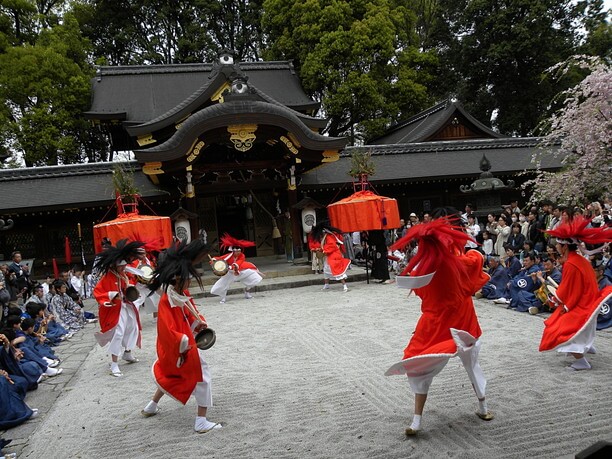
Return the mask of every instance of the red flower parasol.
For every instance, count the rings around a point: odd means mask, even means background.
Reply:
[[[395,199],[377,195],[373,191],[366,190],[364,191],[359,191],[350,196],[335,203],[330,204],[327,208],[331,224],[345,232],[392,229],[398,228],[400,224],[399,212],[397,202]]]

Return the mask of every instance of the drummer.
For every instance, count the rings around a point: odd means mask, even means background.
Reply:
[[[159,304],[159,320],[157,324],[157,359],[153,365],[153,376],[158,387],[151,400],[140,413],[146,417],[154,416],[160,411],[158,404],[163,395],[167,394],[185,405],[192,394],[195,398],[198,406],[194,429],[198,433],[205,433],[213,429],[221,428],[221,424],[212,422],[207,419],[207,409],[212,407],[211,374],[204,357],[204,352],[196,347],[194,334],[207,328],[206,319],[198,312],[187,288],[192,275],[202,289],[201,277],[194,267],[207,253],[206,245],[199,239],[187,244],[182,241],[167,249],[166,255],[159,263],[149,288],[153,291],[163,291]]]
[[[546,289],[556,289],[561,282],[562,274],[560,270],[555,265],[554,261],[547,256],[543,256],[542,263],[544,271],[539,271],[535,274],[542,285],[538,290],[546,293]],[[543,312],[552,312],[552,304],[548,301],[541,301],[546,297],[542,295],[538,295],[539,292],[536,292],[536,296],[540,298],[541,304],[536,306],[529,307],[529,313],[533,315]]]
[[[140,296],[134,303],[139,309],[143,309],[147,312],[152,312],[154,322],[157,322],[157,313],[159,300],[161,296],[159,292],[151,292],[147,285],[152,281],[152,277],[155,266],[152,257],[149,257],[144,247],[142,247],[137,250],[138,257],[127,265],[126,270],[128,276],[139,292]]]
[[[256,246],[254,242],[236,239],[226,233],[220,239],[220,248],[229,250],[227,254],[211,258],[210,263],[214,268],[215,262],[221,260],[227,263],[228,271],[215,283],[211,289],[211,294],[221,297],[220,303],[226,303],[226,296],[231,284],[236,281],[241,282],[245,285],[244,294],[246,299],[252,299],[250,289],[261,282],[262,275],[254,264],[247,262],[244,254],[243,249]]]

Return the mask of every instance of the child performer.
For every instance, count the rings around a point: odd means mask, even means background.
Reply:
[[[211,265],[215,260],[224,260],[228,265],[229,269],[227,273],[218,279],[211,289],[211,294],[216,295],[221,297],[220,303],[225,303],[228,290],[233,282],[242,282],[245,286],[244,292],[246,299],[251,299],[250,289],[261,282],[262,275],[254,264],[247,262],[244,254],[243,249],[256,246],[254,242],[236,239],[226,233],[220,238],[220,249],[228,249],[228,254],[215,257],[210,261]]]
[[[207,409],[212,406],[211,375],[204,357],[204,352],[196,347],[194,334],[208,327],[206,321],[198,312],[188,290],[190,276],[193,276],[202,289],[201,277],[194,267],[209,251],[200,239],[193,241],[187,245],[182,241],[167,249],[166,254],[159,262],[149,288],[154,292],[161,288],[163,293],[159,303],[157,328],[158,332],[157,345],[158,358],[153,365],[153,376],[158,387],[151,400],[141,412],[143,416],[148,417],[155,415],[159,412],[158,403],[165,393],[185,405],[192,394],[195,398],[198,406],[194,429],[198,433],[204,433],[222,426],[207,419]]]
[[[108,351],[111,355],[110,371],[112,376],[119,377],[123,376],[118,364],[118,357],[123,352],[122,359],[129,363],[139,362],[130,351],[136,346],[140,347],[141,336],[140,332],[141,328],[138,310],[131,301],[126,298],[126,291],[131,284],[125,272],[126,265],[138,256],[138,248],[142,246],[142,242],[129,242],[125,239],[118,242],[116,247],[110,246],[96,256],[97,261],[94,268],[103,273],[94,290],[94,296],[99,306],[99,319],[101,332],[96,333],[96,339],[101,347],[109,343]]]
[[[612,286],[599,290],[595,274],[589,261],[576,251],[582,242],[589,244],[602,244],[612,241],[612,229],[607,227],[587,228],[590,221],[578,215],[573,220],[562,223],[553,230],[546,231],[551,236],[556,238],[556,248],[563,266],[561,282],[552,301],[557,307],[551,316],[544,322],[545,326],[539,350],[571,353],[575,360],[567,369],[574,370],[590,370],[591,366],[585,357],[585,353],[595,353],[593,346],[597,322],[597,316],[601,307],[612,295]]]
[[[329,289],[329,280],[339,280],[343,285],[343,291],[347,293],[348,287],[345,281],[347,277],[346,271],[350,268],[351,261],[343,256],[343,242],[342,231],[323,222],[323,223],[313,226],[310,235],[309,242],[310,250],[323,252],[324,256],[323,264],[324,282],[323,290]]]
[[[432,276],[429,282],[415,283],[404,288],[412,288],[422,301],[421,308],[422,313],[409,344],[404,351],[404,359],[388,369],[385,375],[406,374],[411,388],[415,395],[415,405],[413,421],[405,432],[408,436],[416,435],[421,429],[422,414],[431,382],[452,357],[459,356],[475,391],[479,402],[479,408],[476,414],[482,420],[493,420],[493,414],[488,411],[485,396],[486,380],[478,362],[481,331],[471,297],[478,290],[489,280],[489,276],[482,271],[483,257],[479,251],[471,250],[464,254],[464,246],[471,238],[457,225],[460,221],[459,213],[453,208],[443,208],[433,212],[436,220],[414,226],[391,249],[402,249],[414,239],[418,241],[418,252],[410,261],[402,275],[396,278],[400,287],[407,280],[409,284],[416,280],[402,276]]]

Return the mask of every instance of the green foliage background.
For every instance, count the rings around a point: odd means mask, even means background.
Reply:
[[[382,133],[386,128],[451,95],[458,97],[478,119],[509,135],[532,135],[537,125],[559,107],[549,104],[554,95],[576,84],[585,74],[577,74],[560,82],[545,78],[545,69],[575,53],[598,55],[609,62],[612,45],[610,13],[603,10],[603,0],[348,0],[228,0],[0,0],[0,157],[13,166],[20,156],[27,166],[108,160],[114,155],[105,136],[82,117],[90,102],[90,81],[97,65],[164,64],[213,61],[222,48],[234,50],[237,60],[292,59],[307,92],[322,103],[321,115],[330,119],[326,131],[331,135],[346,135],[357,146]]]

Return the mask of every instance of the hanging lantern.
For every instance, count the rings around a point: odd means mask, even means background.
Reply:
[[[191,232],[190,223],[187,218],[179,218],[174,222],[175,230],[175,234],[178,239],[186,242],[187,243],[191,242]]]

